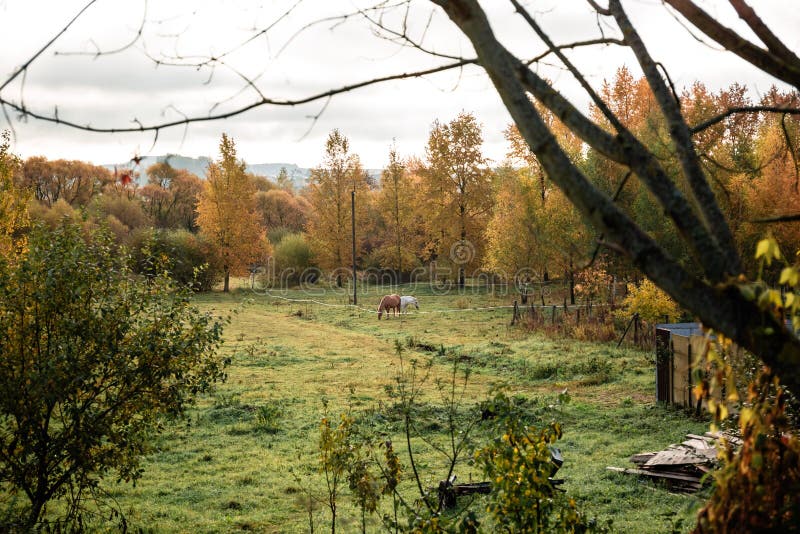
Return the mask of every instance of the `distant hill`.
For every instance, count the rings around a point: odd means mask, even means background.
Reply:
[[[143,185],[147,180],[145,172],[148,167],[156,163],[167,162],[174,168],[187,170],[204,179],[208,164],[213,160],[204,156],[195,158],[172,154],[160,156],[146,156],[141,159],[139,166],[140,175],[138,179],[138,184]],[[305,188],[311,169],[303,168],[291,163],[260,163],[247,165],[247,171],[259,175],[264,176],[274,181],[277,177],[281,168],[285,168],[296,189]],[[108,164],[102,165],[111,170],[132,167],[132,161],[126,163]],[[382,169],[368,169],[367,171],[374,179],[379,179]]]

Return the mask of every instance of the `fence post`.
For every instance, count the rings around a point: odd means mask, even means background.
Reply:
[[[511,326],[515,324],[518,318],[518,303],[515,299],[513,306],[513,317],[511,322]]]
[[[558,306],[554,305],[552,307],[552,324],[555,324],[556,321],[557,307]]]
[[[625,338],[632,324],[635,322],[637,314],[634,314],[625,329],[616,347],[619,348],[622,342]]]

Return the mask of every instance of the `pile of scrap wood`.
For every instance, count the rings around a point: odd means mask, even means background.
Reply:
[[[634,455],[629,459],[638,467],[632,468],[606,467],[608,470],[641,476],[664,481],[671,490],[683,493],[692,493],[697,491],[707,482],[703,477],[717,466],[717,444],[722,436],[737,448],[742,441],[734,435],[707,432],[702,436],[688,433],[685,441],[677,445],[671,445],[662,451],[654,452],[647,452]]]

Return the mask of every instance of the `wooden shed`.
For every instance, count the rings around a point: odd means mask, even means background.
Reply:
[[[672,324],[656,324],[656,401],[679,405],[691,409],[696,408],[696,402],[692,393],[693,385],[693,365],[695,357],[704,350],[706,341],[699,323],[676,323]]]

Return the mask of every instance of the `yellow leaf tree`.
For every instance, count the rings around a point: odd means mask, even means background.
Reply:
[[[234,142],[224,133],[220,143],[220,160],[209,164],[206,181],[198,203],[198,224],[202,233],[215,245],[224,272],[224,284],[223,291],[228,292],[230,274],[240,274],[251,264],[259,260],[268,250],[268,245],[255,208],[255,188],[251,180],[246,175],[244,162],[237,160]]]
[[[509,277],[519,282],[526,282],[530,279],[546,280],[552,275],[562,273],[569,286],[570,302],[575,303],[574,287],[576,272],[592,250],[588,240],[591,234],[587,226],[562,192],[551,184],[538,158],[530,151],[516,126],[510,125],[504,134],[510,145],[508,155],[513,164],[522,165],[519,169],[507,167],[498,170],[495,206],[486,232],[487,246],[485,267],[505,278]],[[582,143],[549,111],[541,109],[542,116],[553,131],[559,144],[575,164],[583,164]]]
[[[0,140],[0,257],[12,258],[25,250],[26,242],[25,230],[29,221],[28,209],[29,195],[26,191],[15,184],[15,174],[20,173],[20,160],[9,151],[9,137],[8,132],[4,131]]]
[[[481,150],[482,140],[481,126],[472,114],[463,112],[448,124],[434,122],[426,149],[426,163],[420,173],[425,180],[425,189],[430,203],[429,232],[439,257],[447,257],[458,266],[458,285],[463,288],[466,268],[476,269],[480,265],[483,254],[483,237],[492,204],[492,173]]]
[[[317,263],[323,268],[334,272],[337,285],[341,286],[344,276],[350,264],[352,252],[351,209],[351,191],[356,191],[356,250],[358,255],[364,239],[364,228],[369,188],[367,176],[360,163],[358,156],[350,152],[349,141],[338,129],[334,129],[327,138],[325,155],[322,165],[312,170],[309,178],[308,191],[308,198],[311,208],[307,229]]]
[[[399,280],[401,273],[410,271],[417,262],[417,253],[421,249],[420,238],[423,232],[416,189],[418,177],[411,173],[407,165],[398,156],[396,150],[393,146],[389,154],[389,163],[381,175],[381,187],[376,197],[376,206],[379,219],[376,232],[380,238],[376,253],[382,265],[393,269]]]

